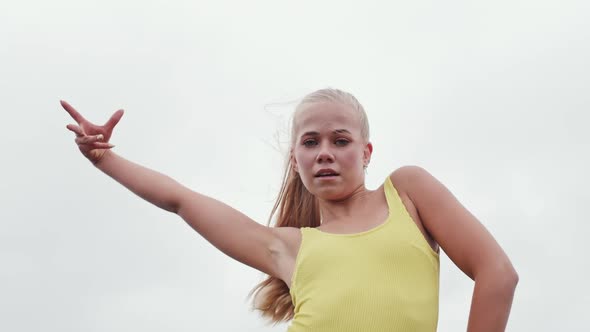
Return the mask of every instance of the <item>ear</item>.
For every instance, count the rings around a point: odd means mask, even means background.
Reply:
[[[368,142],[363,151],[363,162],[365,166],[369,166],[368,165],[370,162],[371,157],[373,149],[372,143]]]
[[[293,170],[298,173],[298,168],[296,160],[294,156],[293,150],[291,147],[290,154],[290,163]]]

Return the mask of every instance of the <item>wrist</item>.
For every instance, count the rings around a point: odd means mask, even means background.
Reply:
[[[113,153],[110,149],[106,149],[100,158],[99,157],[96,161],[92,161],[93,165],[98,168],[101,169],[107,159],[111,158]]]

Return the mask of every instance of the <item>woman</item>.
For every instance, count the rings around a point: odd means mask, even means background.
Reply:
[[[439,245],[465,274],[476,281],[467,331],[504,331],[507,321],[518,276],[508,258],[493,238],[471,213],[465,209],[445,187],[425,170],[416,166],[401,167],[390,174],[378,190],[368,190],[364,184],[365,169],[370,161],[373,147],[369,140],[369,125],[364,109],[352,94],[334,89],[322,89],[307,95],[297,107],[293,118],[291,144],[282,187],[271,216],[277,214],[276,227],[265,227],[221,202],[186,188],[169,177],[126,160],[111,151],[110,136],[124,111],[118,110],[103,127],[89,122],[63,100],[62,105],[78,124],[66,126],[75,133],[80,152],[99,169],[150,203],[180,216],[203,237],[229,256],[267,274],[268,278],[254,289],[256,307],[274,321],[292,320],[289,331],[435,331],[438,319]]]

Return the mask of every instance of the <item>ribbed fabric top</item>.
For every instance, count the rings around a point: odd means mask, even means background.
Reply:
[[[430,332],[436,330],[438,318],[439,276],[439,256],[430,246],[410,216],[388,176],[383,187],[389,208],[389,216],[381,225],[364,232],[352,234],[335,234],[323,232],[314,228],[301,228],[301,244],[296,260],[290,292],[295,309],[295,314],[287,332],[315,331],[319,332],[378,331]]]

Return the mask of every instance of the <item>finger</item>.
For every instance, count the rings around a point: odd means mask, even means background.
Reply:
[[[124,113],[124,109],[120,109],[114,113],[111,117],[105,124],[104,126],[111,129],[115,127],[120,120]]]
[[[76,143],[80,145],[84,144],[88,144],[98,142],[104,139],[103,135],[101,134],[97,135],[87,136],[80,137],[77,137],[75,140]]]
[[[109,143],[101,142],[95,142],[90,145],[94,148],[101,149],[109,149],[115,147],[115,145]]]
[[[73,124],[70,124],[66,126],[67,129],[75,133],[77,135],[75,136],[81,137],[86,135],[84,131],[81,127],[78,126]]]
[[[60,100],[60,102],[62,106],[78,124],[79,124],[84,121],[85,121],[85,118],[79,113],[69,104],[65,101],[64,100]]]

